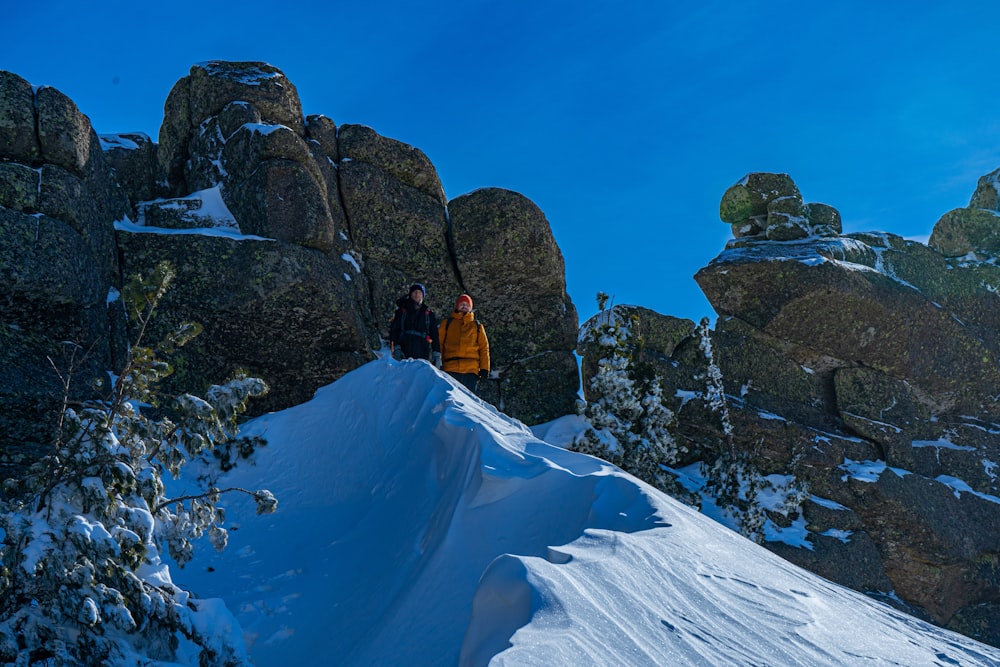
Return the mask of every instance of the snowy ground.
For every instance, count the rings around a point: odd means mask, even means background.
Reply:
[[[800,569],[602,461],[545,442],[564,442],[576,426],[570,417],[532,431],[475,398],[424,361],[379,360],[318,391],[311,402],[253,420],[243,431],[263,434],[270,442],[252,465],[240,464],[222,483],[274,491],[280,501],[277,514],[255,517],[253,503],[229,498],[230,546],[219,555],[206,543],[183,571],[172,567],[174,581],[201,597],[222,598],[243,626],[249,653],[260,667],[303,665],[668,665],[999,665],[1000,650],[919,621]]]

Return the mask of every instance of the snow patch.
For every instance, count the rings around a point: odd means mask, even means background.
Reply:
[[[888,469],[900,477],[904,476],[911,473],[905,470],[896,468],[888,467],[885,462],[880,460],[876,461],[855,461],[845,457],[844,463],[838,467],[842,469],[848,473],[841,477],[842,481],[852,479],[863,482],[872,483],[877,482],[880,476]]]
[[[982,493],[974,490],[964,481],[954,477],[945,475],[936,476],[936,481],[940,482],[953,489],[954,494],[956,498],[960,498],[962,493],[968,493],[990,502],[1000,504],[1000,497]]]
[[[947,449],[961,451],[975,451],[976,447],[957,445],[945,439],[940,439],[932,441],[915,440],[910,444],[915,448],[933,447],[939,449]]]

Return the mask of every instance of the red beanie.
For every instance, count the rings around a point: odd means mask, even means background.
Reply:
[[[468,294],[463,294],[458,297],[455,305],[455,309],[458,310],[460,304],[464,301],[468,303],[470,311],[473,307],[473,302],[471,298]]]

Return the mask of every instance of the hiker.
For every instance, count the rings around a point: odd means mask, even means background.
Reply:
[[[474,319],[472,298],[466,293],[457,297],[454,312],[439,325],[438,332],[443,362],[442,369],[455,378],[475,394],[480,379],[488,378],[490,371],[490,361],[489,342],[482,324]]]
[[[390,324],[390,349],[394,358],[401,360],[407,358],[417,358],[432,361],[437,368],[441,368],[441,356],[438,338],[436,317],[424,301],[426,297],[426,289],[422,284],[416,283],[410,286],[408,295],[397,300],[397,309]]]

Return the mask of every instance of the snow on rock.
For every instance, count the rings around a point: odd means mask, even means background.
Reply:
[[[310,402],[251,421],[243,432],[264,435],[270,442],[251,465],[244,463],[226,475],[219,485],[271,489],[280,500],[276,514],[257,517],[251,500],[229,501],[230,547],[219,555],[204,546],[185,570],[177,570],[173,579],[202,597],[223,598],[242,625],[250,655],[260,667],[294,664],[383,665],[562,665],[595,664],[662,665],[842,665],[999,664],[1000,651],[917,620],[800,569],[606,463],[542,441],[525,426],[495,411],[425,362],[384,359],[367,364],[319,391]],[[535,431],[567,439],[567,421]]]

